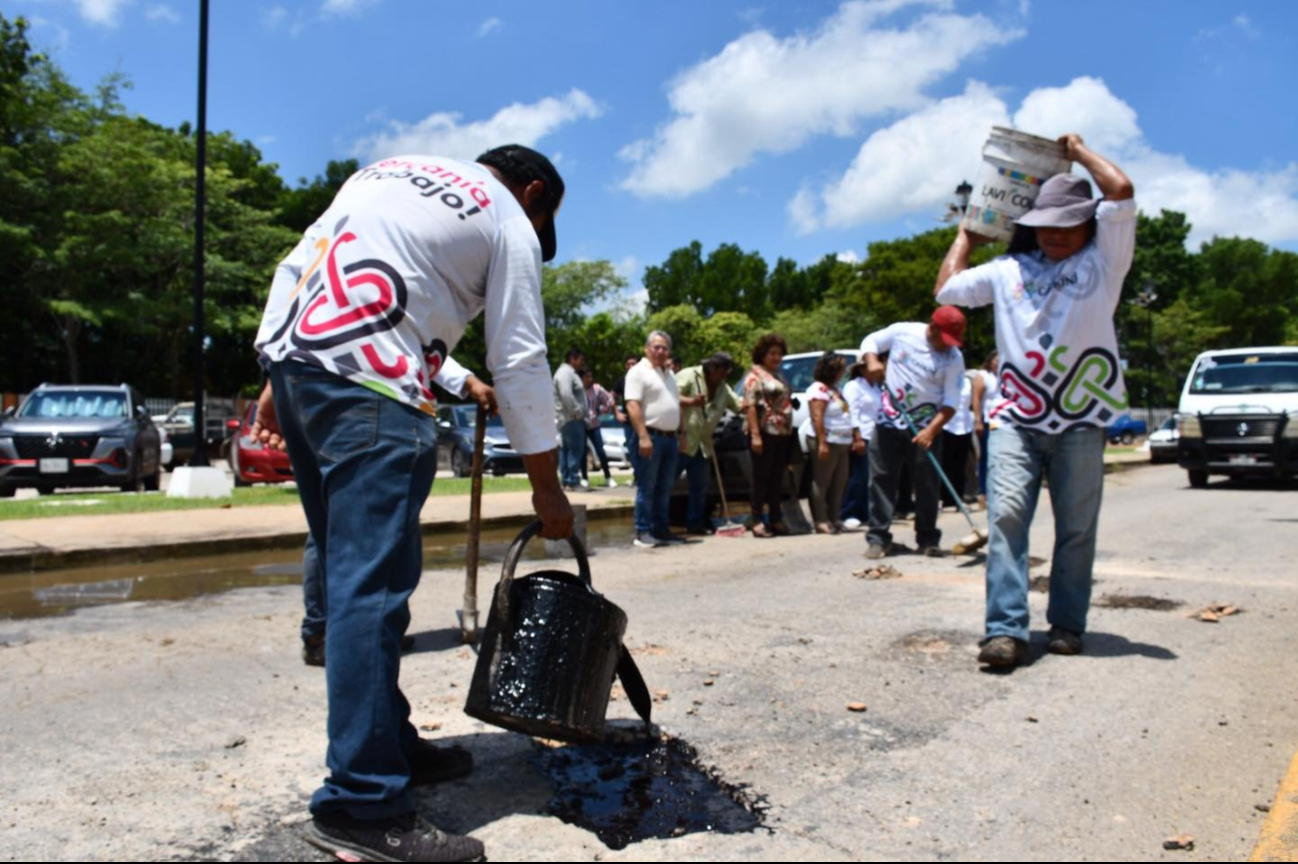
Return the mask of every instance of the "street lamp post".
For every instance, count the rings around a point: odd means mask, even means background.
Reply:
[[[1154,328],[1152,307],[1158,298],[1155,284],[1152,279],[1146,279],[1136,297],[1129,301],[1132,305],[1145,309],[1147,316],[1147,345],[1145,353],[1146,378],[1145,395],[1149,426],[1152,431],[1153,426],[1152,399],[1154,384],[1154,362],[1156,355],[1153,338]]]
[[[206,110],[208,28],[209,0],[200,1],[197,137],[195,208],[194,267],[194,399],[195,403],[194,422],[196,445],[189,463],[190,467],[206,467],[209,463],[206,455],[204,389],[204,353],[205,325],[204,302],[205,226]]]

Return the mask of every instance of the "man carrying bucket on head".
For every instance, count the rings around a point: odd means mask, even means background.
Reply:
[[[430,385],[472,319],[484,312],[488,365],[511,444],[522,455],[546,538],[569,537],[574,517],[557,477],[554,410],[541,303],[541,264],[555,254],[554,219],[563,197],[564,183],[547,158],[523,146],[505,146],[484,153],[474,163],[421,155],[383,160],[354,174],[291,254],[278,266],[256,344],[271,381],[259,400],[258,417],[265,438],[282,433],[324,575],[327,603],[328,778],[312,798],[308,842],[347,860],[461,861],[481,859],[484,845],[474,838],[445,834],[416,815],[409,786],[460,777],[473,767],[469,753],[422,742],[409,720],[410,706],[398,686],[401,641],[410,620],[408,601],[421,575],[420,512],[436,473],[436,426]]]
[[[961,228],[939,271],[935,289],[937,301],[971,307],[993,304],[1001,385],[991,412],[998,423],[989,434],[987,599],[985,640],[978,661],[992,666],[1012,667],[1028,657],[1028,535],[1043,478],[1048,481],[1056,526],[1048,611],[1050,652],[1060,654],[1080,654],[1089,607],[1098,518],[1102,494],[1105,424],[1128,407],[1113,321],[1135,246],[1136,208],[1132,183],[1120,169],[1086,147],[1079,135],[1069,134],[1060,139],[1069,159],[1088,169],[1104,197],[1093,200],[1089,182],[1080,177],[1061,173],[1044,182],[1032,208],[1020,218],[1009,254],[970,270],[970,250],[984,239]]]

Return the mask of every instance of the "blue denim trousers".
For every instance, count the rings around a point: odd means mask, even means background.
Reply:
[[[587,425],[581,420],[570,420],[561,425],[561,472],[562,484],[566,487],[577,487],[582,477],[582,467],[587,452],[586,437]]]
[[[419,512],[431,488],[436,468],[436,426],[432,417],[353,382],[301,362],[285,361],[271,366],[276,411],[324,578],[327,630],[325,675],[328,699],[328,777],[310,801],[313,814],[340,812],[359,819],[380,819],[414,811],[407,787],[411,770],[406,754],[418,736],[409,720],[410,706],[399,687],[400,641],[410,621],[408,599],[418,583],[422,566]]]
[[[303,551],[303,575],[304,615],[301,627],[301,635],[304,642],[308,639],[324,636],[326,628],[325,593],[323,573],[314,540],[309,533]]]
[[[849,459],[849,479],[843,499],[840,518],[845,521],[850,518],[855,518],[863,524],[868,523],[870,485],[869,452],[860,454],[851,453]]]
[[[707,528],[711,526],[707,518],[707,497],[713,470],[711,460],[706,457],[701,447],[693,456],[678,454],[677,463],[674,478],[684,471],[687,477],[689,489],[687,512],[687,526],[691,528]]]
[[[987,564],[986,637],[1007,636],[1027,641],[1029,633],[1029,533],[1044,478],[1048,484],[1055,524],[1047,620],[1051,624],[1080,634],[1085,631],[1092,586],[1092,575],[1103,486],[1104,429],[1081,427],[1058,435],[1004,426],[990,431],[988,488],[989,540]]]
[[[633,461],[636,483],[635,510],[635,528],[637,535],[647,533],[662,536],[669,532],[669,507],[671,490],[678,473],[676,466],[678,450],[677,434],[649,429],[649,433],[653,444],[653,451],[650,457],[639,456]],[[638,438],[631,437],[632,446],[638,448]]]

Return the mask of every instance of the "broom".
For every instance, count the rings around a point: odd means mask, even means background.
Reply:
[[[956,555],[969,554],[987,544],[989,536],[987,530],[978,528],[960,496],[955,490],[934,454],[926,448],[925,453],[943,483],[950,493],[958,508],[968,522],[972,532],[955,543],[951,551]],[[906,421],[913,435],[919,435],[917,427],[904,406],[898,402],[894,403]]]
[[[719,459],[714,449],[711,460],[713,465],[723,506],[723,519],[720,525],[716,526],[715,536],[736,538],[745,536],[747,532],[742,522],[732,522],[729,511],[722,478],[719,467]]]

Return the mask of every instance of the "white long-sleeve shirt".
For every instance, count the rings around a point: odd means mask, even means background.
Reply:
[[[256,344],[265,364],[291,359],[315,365],[430,414],[435,408],[429,384],[437,379],[468,323],[480,313],[485,314],[486,359],[510,441],[522,455],[554,450],[554,414],[541,299],[541,251],[535,230],[512,194],[483,165],[429,156],[410,156],[383,160],[356,172],[276,272]]]

